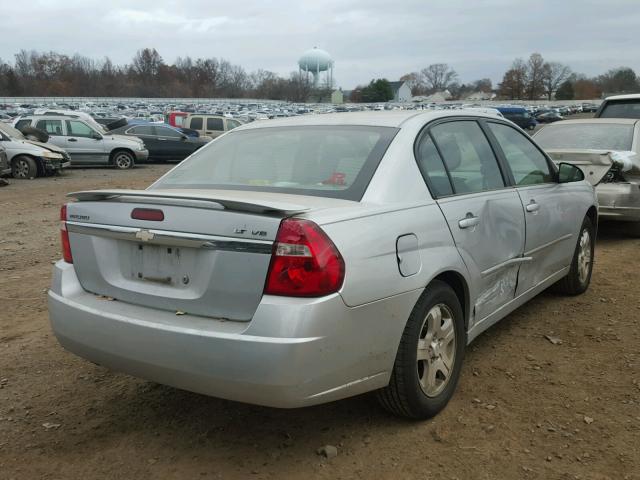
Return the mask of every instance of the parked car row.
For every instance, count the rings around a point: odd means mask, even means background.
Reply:
[[[0,134],[7,150],[12,174],[15,178],[30,178],[59,172],[68,166],[110,166],[120,169],[133,168],[137,162],[151,161],[182,160],[215,137],[242,124],[238,121],[218,116],[186,115],[185,127],[179,128],[163,123],[153,123],[138,119],[130,120],[123,117],[101,117],[99,121],[84,112],[49,109],[40,109],[31,114],[14,119],[14,126],[0,121]]]

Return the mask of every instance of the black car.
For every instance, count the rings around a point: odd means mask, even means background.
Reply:
[[[558,112],[552,111],[546,111],[548,112],[541,113],[536,116],[536,120],[540,123],[552,123],[558,121],[563,120],[563,118]]]
[[[205,139],[188,136],[171,126],[159,124],[130,124],[110,131],[110,133],[139,137],[144,143],[149,152],[149,160],[182,160],[195,151],[207,143],[209,139]]]

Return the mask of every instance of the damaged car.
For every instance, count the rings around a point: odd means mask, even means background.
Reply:
[[[634,236],[640,236],[640,120],[628,118],[599,118],[595,119],[571,120],[547,126],[534,135],[535,140],[542,146],[555,162],[563,162],[572,164],[582,169],[587,180],[595,187],[598,199],[600,217],[604,219],[628,222],[628,229]]]
[[[445,110],[428,112],[399,111],[329,114],[250,123],[237,128],[205,145],[145,190],[88,190],[69,194],[75,200],[61,207],[62,260],[56,263],[48,298],[51,324],[58,341],[69,351],[109,368],[168,385],[226,399],[283,408],[304,407],[376,390],[381,405],[398,416],[424,418],[438,414],[452,397],[461,372],[466,346],[485,330],[551,285],[568,295],[582,294],[590,285],[598,216],[594,191],[577,167],[564,163],[557,167],[527,134],[506,119],[473,111]]]
[[[6,123],[0,123],[0,142],[6,152],[11,170],[11,175],[17,179],[27,179],[59,173],[70,165],[70,158],[66,151],[61,148],[49,143],[45,143],[27,139],[23,133]]]

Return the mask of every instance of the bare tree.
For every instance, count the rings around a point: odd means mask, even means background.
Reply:
[[[571,69],[567,66],[557,62],[547,62],[543,64],[542,81],[548,100],[551,100],[553,95],[564,81],[568,79],[571,74]]]
[[[410,72],[400,77],[400,81],[406,82],[414,96],[423,94],[424,87],[422,81],[421,74],[418,72]]]
[[[139,50],[134,57],[132,66],[135,72],[142,77],[143,81],[155,77],[158,73],[161,65],[164,63],[162,58],[155,48],[151,49],[146,47],[145,49]]]
[[[431,64],[426,68],[422,69],[420,73],[423,81],[428,92],[432,92],[444,90],[457,80],[458,74],[445,63]]]
[[[544,67],[545,63],[541,54],[537,53],[532,53],[527,64],[527,87],[526,91],[528,99],[533,100],[539,99],[545,91],[544,80]]]

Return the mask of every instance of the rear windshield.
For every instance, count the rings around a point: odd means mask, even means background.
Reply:
[[[234,131],[221,137],[195,153],[188,159],[154,184],[152,188],[203,188],[277,192],[360,200],[387,147],[397,132],[396,128],[360,126],[296,126],[292,127],[271,127]]]
[[[582,149],[615,150],[630,151],[632,146],[633,132],[633,125],[613,124],[567,124],[557,123],[548,126],[539,131],[535,136],[536,142],[544,149]]]
[[[600,118],[625,118],[640,119],[640,99],[630,99],[628,100],[617,100],[607,101],[603,109],[598,116]]]

